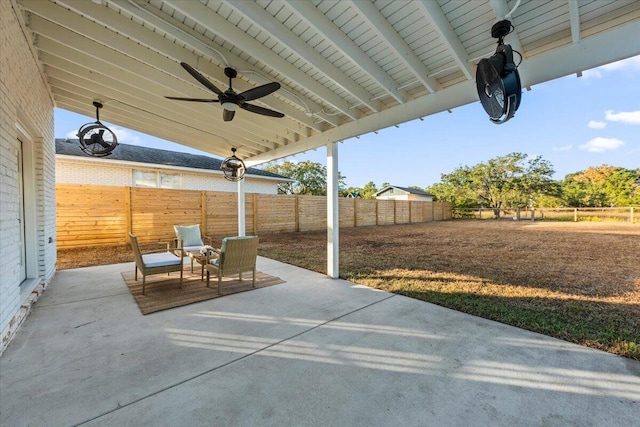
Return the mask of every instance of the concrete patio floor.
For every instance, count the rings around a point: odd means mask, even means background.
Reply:
[[[83,425],[125,426],[503,426],[633,426],[640,417],[640,362],[630,360],[415,300],[356,285],[260,257],[257,269],[284,279],[287,283],[142,316],[119,273],[134,267],[132,263],[59,271],[0,360],[0,426],[60,426]]]

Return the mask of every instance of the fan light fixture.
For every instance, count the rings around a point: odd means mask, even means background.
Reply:
[[[242,180],[244,177],[246,169],[244,162],[242,160],[235,156],[236,148],[232,148],[232,156],[225,159],[222,163],[220,168],[223,172],[227,180],[236,182]]]
[[[230,102],[226,102],[222,103],[223,110],[224,109],[228,111],[233,111],[233,112],[237,111],[238,107],[237,104]]]
[[[489,58],[480,59],[476,71],[476,82],[478,95],[482,105],[492,122],[496,124],[504,123],[513,117],[520,104],[521,98],[521,83],[517,67],[513,58],[513,51],[510,45],[504,45],[504,37],[514,30],[510,20],[503,20],[493,25],[491,31],[491,36],[498,39],[498,45],[494,54]]]

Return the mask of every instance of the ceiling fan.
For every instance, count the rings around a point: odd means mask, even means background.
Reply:
[[[99,119],[99,111],[104,105],[99,101],[94,101],[93,104],[96,108],[96,122],[84,124],[79,129],[77,134],[82,151],[88,155],[96,157],[102,157],[110,155],[112,151],[116,148],[118,144],[117,137],[113,131],[101,123]]]
[[[175,100],[198,102],[213,102],[220,103],[223,108],[223,120],[228,122],[232,120],[238,107],[251,112],[267,116],[281,118],[284,114],[274,110],[247,103],[250,101],[258,99],[273,93],[281,87],[280,83],[274,82],[268,83],[245,91],[237,94],[232,87],[232,79],[237,77],[237,71],[227,66],[224,70],[225,75],[229,78],[229,88],[224,92],[219,89],[205,77],[195,69],[185,62],[180,62],[181,66],[195,78],[199,82],[208,89],[218,95],[218,99],[209,99],[178,97],[167,96],[164,98]]]
[[[517,65],[514,60],[514,52],[520,54],[512,49],[510,45],[504,43],[504,37],[510,33],[514,28],[509,20],[504,20],[492,25],[491,36],[498,39],[498,45],[493,56],[480,60],[476,72],[476,82],[478,95],[483,107],[493,123],[498,124],[504,123],[513,117],[520,104],[521,98],[521,82]]]

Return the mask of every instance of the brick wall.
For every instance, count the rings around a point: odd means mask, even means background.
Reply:
[[[2,352],[26,316],[31,305],[55,273],[56,252],[55,243],[55,158],[53,108],[53,101],[29,45],[30,37],[22,29],[20,12],[13,8],[13,2],[0,1],[0,215],[0,334],[0,353]],[[21,144],[31,167],[27,170],[30,196],[25,202],[25,210],[32,219],[30,231],[31,251],[29,255],[28,281],[21,282],[20,230],[19,217],[18,161]]]

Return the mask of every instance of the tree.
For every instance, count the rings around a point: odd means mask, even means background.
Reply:
[[[462,166],[450,173],[441,175],[441,182],[427,189],[434,194],[438,200],[451,202],[457,207],[488,207],[493,209],[497,218],[502,208],[514,208],[535,205],[540,196],[557,194],[558,188],[551,177],[554,172],[552,165],[540,156],[529,158],[526,154],[514,152],[473,166]]]
[[[601,207],[632,206],[640,204],[640,170],[631,170],[604,164],[596,167],[590,167],[584,171],[566,175],[562,185],[564,201],[566,205],[576,207]]]
[[[286,161],[280,164],[270,164],[264,167],[263,170],[291,178],[296,181],[289,183],[283,183],[278,186],[278,194],[327,195],[327,172],[326,167],[319,163],[308,161],[297,162],[297,163]],[[339,187],[345,187],[344,183],[345,177],[339,173]]]
[[[378,190],[376,187],[375,183],[372,181],[370,181],[362,188],[361,193],[362,198],[367,199],[374,199],[376,194]]]

